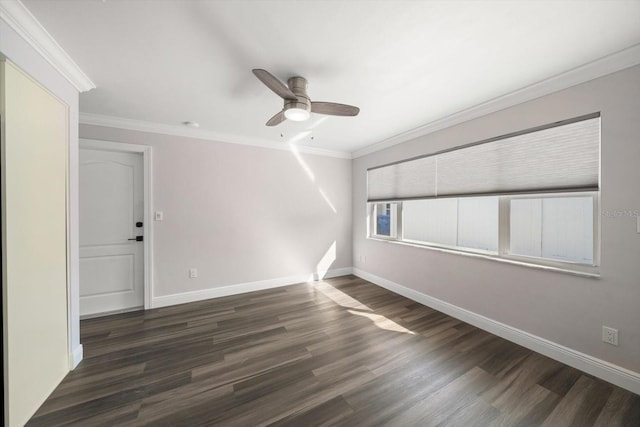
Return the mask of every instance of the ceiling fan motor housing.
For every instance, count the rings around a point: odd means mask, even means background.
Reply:
[[[311,108],[311,102],[306,92],[307,88],[307,81],[302,77],[297,76],[289,78],[287,82],[290,89],[296,96],[299,99],[296,101],[285,100],[284,110],[293,109],[293,108],[305,110],[309,112]]]

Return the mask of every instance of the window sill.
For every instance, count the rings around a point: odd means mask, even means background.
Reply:
[[[589,272],[574,270],[553,266],[545,265],[495,256],[479,253],[465,251],[425,245],[370,236],[366,239],[377,241],[429,250],[434,251],[482,259],[514,265],[556,272],[595,279],[599,279],[601,276],[599,272]]]

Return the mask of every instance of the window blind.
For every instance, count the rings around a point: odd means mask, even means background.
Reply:
[[[448,151],[374,168],[367,171],[369,201],[396,200],[453,196],[513,194],[532,192],[593,191],[599,189],[600,120],[599,113],[526,131],[497,138]]]
[[[436,160],[435,155],[414,160],[399,163],[380,168],[374,169],[368,171],[368,194],[369,200],[398,199],[404,199],[420,197],[432,197],[436,195]]]

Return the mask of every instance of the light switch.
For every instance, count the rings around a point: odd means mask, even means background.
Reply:
[[[158,221],[162,221],[163,219],[163,212],[161,211],[156,211],[155,214],[155,220]]]

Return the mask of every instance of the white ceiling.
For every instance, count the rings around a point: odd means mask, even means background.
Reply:
[[[198,121],[202,130],[229,140],[266,141],[279,145],[294,139],[296,144],[337,151],[352,152],[531,85],[640,43],[640,1],[249,1],[47,0],[22,0],[25,5],[98,87],[80,95],[80,112],[180,127],[183,121]],[[361,114],[353,118],[312,115],[312,119],[302,123],[287,122],[272,129],[263,124],[282,107],[282,101],[252,75],[251,68],[265,68],[285,82],[289,76],[300,75],[308,79],[311,99],[359,105]]]

